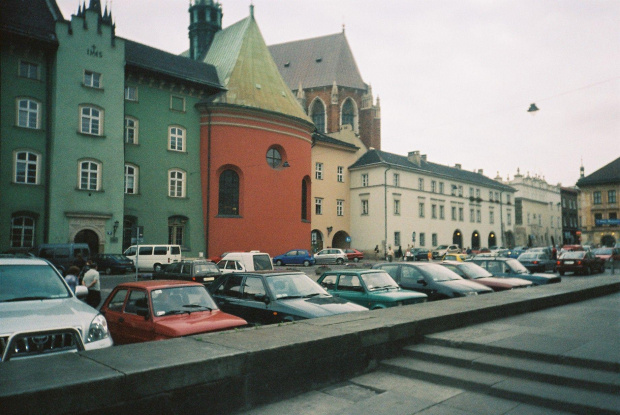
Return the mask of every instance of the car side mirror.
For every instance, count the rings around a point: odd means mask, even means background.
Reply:
[[[266,303],[264,304],[269,304],[270,302],[270,298],[265,294],[255,294],[254,297],[256,301],[260,301]]]
[[[145,318],[145,320],[147,320],[149,316],[149,309],[144,307],[137,307],[136,311],[137,315],[141,316]]]
[[[427,285],[426,281],[422,278],[421,278],[417,280],[417,283],[425,286]]]

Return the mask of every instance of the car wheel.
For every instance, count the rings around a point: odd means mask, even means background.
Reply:
[[[592,271],[590,267],[587,267],[584,272],[586,276],[587,274],[588,276],[592,274]]]
[[[162,267],[162,265],[157,263],[158,264],[154,264],[154,268],[153,266],[154,271],[158,272],[161,271]]]
[[[353,261],[357,263],[358,261],[359,263],[359,258],[355,257],[357,258],[353,258]]]
[[[305,267],[309,267],[310,266],[310,262],[307,260],[306,259],[303,263],[303,264]]]
[[[338,258],[336,261],[336,262],[338,265],[342,265],[344,262],[345,261],[341,258]]]
[[[112,273],[112,269],[109,267],[108,266],[105,270],[105,274],[107,275],[111,275]]]
[[[277,266],[282,266],[283,264],[284,263],[280,260],[277,260],[276,263]]]
[[[564,276],[565,272],[566,271],[560,270],[559,273],[560,276]]]

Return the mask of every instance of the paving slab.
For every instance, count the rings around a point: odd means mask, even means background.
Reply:
[[[442,406],[447,406],[474,413],[484,415],[501,415],[519,406],[519,403],[511,400],[495,397],[473,392],[466,392],[442,402]]]
[[[352,404],[350,401],[323,393],[319,391],[311,391],[286,400],[270,404],[260,406],[247,411],[237,412],[236,415],[330,415],[339,414]]]

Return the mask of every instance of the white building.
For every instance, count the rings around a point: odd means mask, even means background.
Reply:
[[[428,162],[426,156],[417,151],[410,152],[408,157],[371,149],[350,166],[351,193],[350,202],[352,246],[365,250],[373,249],[377,244],[382,251],[387,246],[406,248],[409,244],[418,247],[432,248],[438,245],[455,243],[465,249],[469,247],[473,249],[497,245],[511,246],[514,226],[514,188],[484,176],[481,170],[475,172],[463,170],[459,164],[453,167]]]
[[[515,197],[515,245],[532,246],[548,246],[562,243],[562,225],[561,194],[560,185],[552,185],[546,182],[544,178],[530,175],[522,176],[519,170],[512,180],[505,182],[517,190]]]

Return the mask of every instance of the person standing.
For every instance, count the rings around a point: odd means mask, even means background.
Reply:
[[[97,263],[92,263],[88,265],[90,269],[85,273],[83,279],[82,284],[88,288],[88,295],[85,302],[94,308],[97,308],[101,300],[100,285],[100,276],[97,270]]]
[[[77,284],[78,284],[78,274],[80,273],[80,269],[76,266],[70,266],[66,274],[65,279],[67,283],[71,289],[73,293],[75,293]]]
[[[388,262],[392,262],[392,261],[394,257],[394,252],[391,246],[390,245],[387,252],[387,256]]]

